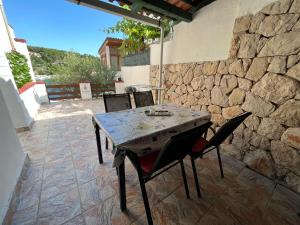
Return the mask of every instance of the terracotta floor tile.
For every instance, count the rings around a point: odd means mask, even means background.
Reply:
[[[79,194],[78,193],[77,188],[70,191],[41,202],[40,205],[38,217],[38,224],[41,225],[57,225],[62,224],[67,221],[75,217],[81,213]]]

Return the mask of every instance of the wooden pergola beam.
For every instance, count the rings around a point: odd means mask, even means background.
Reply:
[[[160,27],[160,21],[151,18],[147,16],[142,16],[144,15],[134,13],[130,11],[114,5],[102,1],[94,0],[66,0],[68,1],[76,4],[81,5],[95,9],[100,10],[105,12],[123,17],[137,21],[156,27]]]
[[[181,21],[191,22],[193,17],[192,18],[192,13],[188,12],[169,3],[165,1],[157,0],[141,0],[137,2],[139,3],[138,4],[145,8],[164,15],[170,18]],[[134,2],[133,5],[135,4]]]
[[[197,3],[192,0],[180,0],[192,6],[197,6]]]

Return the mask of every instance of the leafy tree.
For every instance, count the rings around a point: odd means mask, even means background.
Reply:
[[[61,64],[57,65],[55,69],[57,74],[52,77],[51,81],[55,83],[78,83],[82,81],[88,81],[92,83],[97,83],[106,84],[112,82],[116,74],[116,72],[110,69],[100,61],[100,59],[92,56],[86,55],[79,55],[76,53],[68,53],[64,58]]]
[[[62,61],[67,53],[65,51],[54,49],[44,48],[40,47],[28,46],[28,48],[31,54],[30,55],[33,68],[35,74],[42,75],[51,75],[56,73],[56,64]]]
[[[30,70],[29,67],[27,63],[27,58],[23,55],[20,53],[16,51],[12,51],[6,54],[10,67],[11,68],[14,79],[18,88],[20,88],[25,84],[32,81],[30,74]]]
[[[146,41],[151,40],[153,40],[160,37],[160,29],[152,26],[146,25],[142,23],[124,18],[122,20],[118,21],[116,25],[115,26],[104,29],[104,30],[107,34],[116,33],[123,33],[125,37],[123,42],[120,48],[122,51],[124,55],[137,53],[142,51],[147,48],[148,48]],[[165,29],[164,36],[166,36],[170,31],[170,24],[168,20],[163,21],[163,25]]]

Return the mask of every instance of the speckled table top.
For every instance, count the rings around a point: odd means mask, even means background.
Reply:
[[[134,109],[108,113],[96,114],[94,115],[95,119],[99,126],[112,141],[117,148],[146,143],[159,142],[168,138],[178,133],[183,132],[197,126],[199,126],[209,121],[211,117],[209,112],[205,112],[195,111],[182,106],[167,104],[158,105],[147,107],[143,107]],[[147,116],[145,113],[146,110],[166,110],[172,113],[172,116]]]

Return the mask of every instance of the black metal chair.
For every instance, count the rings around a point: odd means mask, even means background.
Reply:
[[[143,156],[139,156],[131,150],[126,149],[126,155],[130,160],[134,166],[137,171],[139,180],[146,213],[148,222],[149,225],[153,224],[152,218],[145,186],[146,183],[157,176],[173,167],[179,163],[180,164],[187,198],[190,198],[183,160],[195,144],[199,137],[202,136],[211,125],[213,123],[209,122],[201,126],[177,135],[171,137],[169,141],[158,151],[153,152]]]
[[[153,94],[152,96],[152,91],[150,90],[151,91],[134,92],[133,93],[135,104],[137,108],[140,107],[142,107],[154,105]]]
[[[218,158],[219,165],[220,169],[221,177],[224,178],[224,176],[221,157],[220,156],[219,145],[238,127],[246,118],[252,114],[251,112],[246,112],[230,120],[226,123],[216,132],[210,127],[214,134],[214,135],[208,142],[206,139],[207,131],[205,134],[204,138],[200,137],[195,145],[194,145],[190,154],[192,167],[197,192],[199,199],[201,196],[201,192],[200,190],[198,178],[194,161],[198,158],[202,158],[204,154],[205,154],[215,149],[216,149]]]
[[[125,93],[123,94],[104,94],[103,96],[105,108],[106,113],[107,112],[113,112],[130,109],[132,108],[130,95],[129,93]],[[106,149],[108,149],[108,140],[106,136]]]

